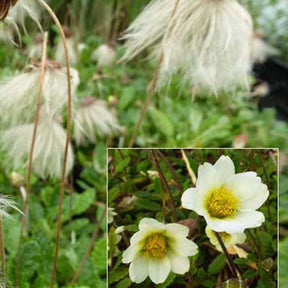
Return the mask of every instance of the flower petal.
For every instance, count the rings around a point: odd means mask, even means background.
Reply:
[[[208,226],[213,230],[217,232],[225,232],[231,234],[245,232],[243,231],[247,228],[253,228],[261,226],[261,225],[265,220],[263,213],[256,211],[248,211],[244,212],[239,212],[232,217],[234,218],[222,219],[218,219],[212,218],[206,215],[205,219],[206,219]]]
[[[180,256],[191,256],[195,255],[198,251],[198,246],[192,241],[185,238],[178,238],[180,237],[176,238],[170,246],[173,253]]]
[[[147,233],[149,233],[149,229],[147,227],[145,232],[145,230],[144,230],[136,232],[131,238],[130,241],[131,245],[132,245],[140,241],[147,236]]]
[[[269,192],[266,185],[261,182],[261,178],[259,178],[255,172],[247,172],[245,173],[240,173],[231,178],[231,182],[229,186],[241,202],[240,205],[241,205],[239,209],[242,211],[249,210],[253,210],[257,209],[262,206],[269,196]]]
[[[182,206],[182,207],[192,210],[196,212],[200,215],[203,215],[203,209],[200,201],[199,201],[200,199],[198,191],[196,188],[189,188],[183,193],[181,198]]]
[[[130,265],[129,270],[129,276],[131,280],[132,281],[136,283],[140,283],[144,281],[147,278],[148,274],[148,261],[145,257],[141,256],[138,257],[138,258],[133,261]]]
[[[190,266],[190,262],[188,258],[189,257],[184,256],[180,256],[170,253],[168,256],[170,260],[171,264],[171,271],[177,274],[183,274],[189,271]]]
[[[142,230],[153,230],[154,228],[159,229],[163,228],[166,226],[162,223],[161,223],[154,219],[150,218],[144,218],[140,221],[139,225],[139,229]]]
[[[216,162],[214,165],[215,168],[219,178],[220,178],[221,182],[224,182],[235,174],[235,169],[234,164],[230,157],[223,155],[216,161]]]
[[[132,262],[137,256],[141,249],[140,245],[134,244],[130,246],[123,252],[122,258],[122,262],[127,264],[128,263]]]
[[[166,224],[166,229],[169,233],[169,234],[173,235],[173,236],[178,234],[182,236],[180,237],[187,237],[189,233],[189,228],[187,226],[180,224],[172,223],[170,224]]]
[[[213,166],[209,163],[205,162],[202,166],[201,164],[198,170],[198,177],[196,183],[196,187],[199,193],[201,193],[201,194],[209,191],[213,188],[217,187],[221,184],[219,180],[220,180],[216,171],[215,167]]]
[[[149,276],[154,283],[156,284],[163,283],[167,278],[170,272],[171,268],[171,264],[169,259],[167,256],[161,259],[150,259],[148,271],[149,271]]]

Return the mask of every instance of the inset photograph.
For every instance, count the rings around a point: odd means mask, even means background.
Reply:
[[[123,287],[173,287],[181,288],[206,287],[210,288],[241,287],[259,288],[264,287],[278,287],[278,153],[278,149],[108,149],[108,243],[108,287],[114,288]]]

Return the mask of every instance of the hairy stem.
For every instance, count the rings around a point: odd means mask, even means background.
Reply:
[[[37,100],[37,105],[36,112],[34,120],[34,126],[29,155],[28,168],[27,180],[26,187],[26,197],[24,200],[24,205],[23,214],[21,220],[21,224],[19,241],[17,255],[16,281],[16,287],[18,288],[20,284],[21,266],[21,250],[22,242],[24,231],[28,216],[29,208],[29,204],[31,188],[31,179],[33,162],[33,158],[35,146],[38,127],[40,116],[40,109],[42,104],[42,100],[45,74],[46,60],[47,49],[48,33],[45,31],[43,39],[42,56],[40,72],[39,83],[39,88]]]
[[[57,221],[56,244],[52,274],[51,275],[50,288],[53,288],[55,280],[57,268],[59,247],[60,241],[60,236],[62,220],[62,213],[64,197],[65,188],[66,168],[67,159],[69,147],[71,136],[71,127],[72,105],[72,101],[71,78],[71,72],[69,55],[68,51],[67,42],[64,31],[62,27],[60,22],[55,14],[48,4],[43,0],[37,0],[42,7],[49,13],[53,20],[59,30],[60,34],[63,44],[64,48],[66,65],[67,77],[68,94],[67,105],[67,124],[66,133],[67,133],[64,153],[62,173],[61,180],[59,205]]]

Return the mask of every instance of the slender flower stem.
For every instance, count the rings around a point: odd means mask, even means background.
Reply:
[[[215,231],[214,232],[219,243],[223,251],[228,263],[230,269],[234,277],[237,278],[238,275],[237,270],[232,260],[230,255],[227,250],[221,237],[219,233]]]
[[[197,179],[195,174],[192,168],[191,167],[191,166],[184,150],[182,148],[181,151],[182,157],[186,165],[187,169],[192,181],[192,184],[195,185],[196,183],[196,179]]]
[[[155,71],[154,72],[152,80],[149,86],[148,94],[147,95],[145,100],[144,105],[141,111],[140,117],[137,123],[133,133],[128,147],[131,148],[133,147],[139,130],[143,120],[146,111],[148,107],[155,90],[157,82],[157,80],[160,68],[163,61],[164,56],[164,52],[163,47],[161,52],[160,52]],[[176,2],[170,18],[170,22],[167,28],[167,30],[163,38],[162,43],[162,48],[166,39],[165,35],[166,36],[171,24],[177,10],[180,0],[177,0]]]
[[[24,205],[23,214],[21,220],[21,224],[19,241],[18,248],[17,262],[16,275],[16,287],[18,288],[20,283],[21,265],[21,250],[22,242],[24,231],[28,216],[29,208],[29,203],[31,188],[31,176],[32,172],[33,160],[35,146],[38,127],[40,115],[40,109],[42,104],[42,100],[45,74],[46,60],[47,50],[48,34],[46,31],[43,38],[42,57],[40,72],[39,83],[39,88],[37,100],[36,114],[35,115],[33,133],[32,138],[29,155],[28,168],[27,180],[26,187],[26,196],[24,200]]]
[[[170,200],[171,205],[173,213],[173,221],[178,221],[178,219],[176,210],[173,198],[172,191],[171,191],[166,179],[161,168],[157,159],[156,153],[153,149],[151,152],[152,159],[157,170],[159,174],[160,179],[163,187],[168,193]]]
[[[5,288],[6,287],[5,274],[5,252],[4,237],[2,221],[2,214],[0,214],[0,243],[1,259],[1,263],[2,267],[1,272],[1,288]]]
[[[175,170],[171,164],[165,156],[160,150],[157,150],[157,153],[162,159],[165,163],[169,169],[171,173],[172,174],[178,189],[182,194],[183,191],[183,187],[179,178],[176,172],[175,171]]]
[[[49,13],[56,25],[59,30],[63,44],[64,48],[66,65],[67,77],[68,94],[67,103],[67,126],[66,131],[67,133],[64,153],[62,173],[61,179],[59,204],[57,224],[56,241],[56,245],[54,259],[53,268],[51,276],[50,288],[53,288],[55,280],[57,268],[58,256],[60,240],[61,225],[62,219],[62,213],[64,197],[65,188],[66,170],[67,159],[69,147],[71,136],[71,129],[72,107],[72,100],[71,77],[71,72],[69,55],[68,50],[67,42],[64,31],[62,27],[60,22],[55,14],[48,4],[43,0],[37,0],[42,7]]]
[[[75,284],[79,278],[79,277],[81,274],[90,255],[96,240],[99,233],[100,228],[101,224],[104,219],[106,215],[107,210],[107,206],[105,204],[105,207],[99,220],[95,228],[94,232],[92,236],[89,244],[85,253],[79,266],[79,267],[75,273],[73,278],[71,282],[71,284]]]

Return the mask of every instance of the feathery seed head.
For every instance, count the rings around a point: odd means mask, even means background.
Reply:
[[[20,24],[25,30],[25,19],[28,15],[37,25],[41,30],[40,17],[40,10],[39,5],[37,5],[36,1],[26,0],[12,0],[7,2],[12,2],[12,5],[10,5],[11,10],[10,8],[8,15],[7,13],[6,16],[5,22],[9,23],[17,29],[17,25]]]
[[[38,62],[33,65],[29,66],[26,71],[2,81],[0,84],[0,112],[3,122],[12,125],[30,122],[34,117],[36,110],[36,106],[39,89],[39,83],[41,66]],[[51,116],[55,115],[60,112],[61,112],[67,101],[67,92],[68,94],[66,69],[61,67],[59,63],[47,60],[44,79],[43,96],[43,102],[49,111]],[[79,79],[78,72],[72,68],[72,94],[74,94],[79,83]]]
[[[100,100],[93,97],[87,96],[83,98],[82,104],[80,108],[76,113],[75,120],[75,139],[77,144],[80,145],[86,142],[87,140],[92,143],[96,142],[97,137],[103,138],[107,137],[112,136],[119,131],[120,127],[117,119],[115,115],[109,110],[105,101]]]
[[[66,133],[55,117],[51,117],[49,113],[48,114],[45,106],[41,111],[37,132],[33,157],[33,171],[39,176],[43,178],[52,177],[59,178],[61,177],[66,137]],[[7,153],[7,157],[15,169],[26,167],[28,162],[34,127],[34,124],[24,124],[26,125],[16,126],[3,132],[1,139],[3,148]],[[66,174],[68,175],[71,170],[72,170],[74,158],[71,144],[69,145]]]
[[[174,74],[178,72],[182,75],[183,81],[203,90],[210,90],[216,94],[222,90],[231,90],[241,85],[248,85],[247,77],[250,70],[250,61],[252,34],[252,19],[246,10],[235,0],[181,0],[172,18],[172,12],[175,8],[176,0],[153,0],[130,26],[123,37],[126,41],[127,50],[122,60],[129,60],[149,46],[153,47],[151,56],[158,59],[160,54],[163,53],[163,60],[160,68],[158,80],[158,89],[169,81]]]
[[[17,208],[17,204],[7,196],[5,195],[0,195],[0,216],[3,217],[11,218],[10,214],[9,214],[5,211],[10,208],[11,208],[17,211],[22,214],[22,212]]]
[[[115,49],[111,46],[110,45],[102,44],[93,52],[91,56],[92,60],[97,61],[98,63],[98,67],[102,68],[104,67],[108,67],[114,64],[116,60],[116,53]]]

